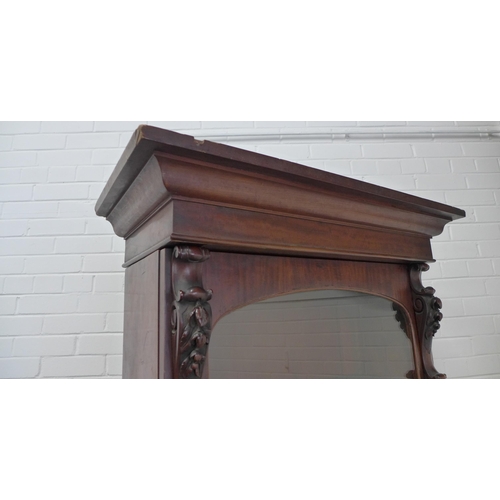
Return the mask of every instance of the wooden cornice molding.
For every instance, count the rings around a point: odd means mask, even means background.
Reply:
[[[145,125],[138,128],[124,152],[97,202],[96,213],[112,222],[116,233],[127,240],[126,266],[162,247],[183,244],[203,245],[210,249],[278,254],[394,262],[420,262],[433,260],[429,239],[441,233],[446,223],[465,216],[463,210],[378,186],[256,153]]]

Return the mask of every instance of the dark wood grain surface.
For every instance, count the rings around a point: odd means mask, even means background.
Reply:
[[[97,214],[106,217],[132,183],[154,152],[163,152],[194,160],[207,161],[243,171],[269,174],[282,179],[294,179],[300,182],[307,182],[314,187],[320,187],[329,184],[348,191],[352,190],[406,204],[451,214],[452,219],[462,217],[466,214],[461,210],[446,205],[345,177],[315,169],[294,163],[245,150],[204,140],[198,140],[191,136],[143,124],[135,132],[120,159],[96,205]]]
[[[286,161],[224,145],[197,140],[192,137],[143,125],[137,130],[109,180],[96,206],[97,213],[110,221],[116,233],[126,239],[126,267],[163,247],[172,247],[180,243],[199,244],[213,250],[262,253],[266,251],[275,254],[397,262],[424,262],[433,260],[430,243],[432,237],[440,234],[447,223],[465,215],[460,209]]]
[[[424,289],[416,273],[426,269],[425,262],[432,261],[431,238],[441,233],[446,224],[466,215],[460,209],[286,161],[148,126],[140,126],[131,139],[96,205],[97,214],[106,217],[126,243],[125,259],[126,273],[124,350],[124,378],[206,378],[210,332],[220,318],[236,309],[260,300],[288,293],[326,289],[350,290],[376,295],[394,301],[398,320],[412,342],[415,366],[411,376],[418,378],[444,378],[434,367],[431,350],[432,338],[439,327],[441,304],[431,289]]]
[[[154,379],[159,377],[158,363],[159,359],[159,265],[159,252],[155,252],[133,266],[126,269],[125,280],[124,340],[123,361],[123,378],[129,378]]]

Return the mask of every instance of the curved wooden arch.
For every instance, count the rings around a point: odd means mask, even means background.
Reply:
[[[212,252],[210,257],[203,265],[203,283],[214,292],[210,302],[212,313],[212,328],[226,315],[245,306],[278,296],[307,291],[332,289],[359,292],[384,298],[394,303],[403,314],[405,321],[403,326],[412,344],[415,369],[411,377],[420,378],[424,376],[420,344],[413,311],[413,301],[409,286],[408,266],[400,264],[393,264],[336,260]]]
[[[223,317],[236,309],[277,296],[308,291],[333,289],[360,292],[385,298],[399,304],[403,307],[411,308],[411,299],[408,287],[408,271],[406,265],[322,259],[214,252],[210,257],[203,265],[203,280],[205,285],[215,292],[211,302],[213,314],[212,319],[213,326]]]
[[[207,357],[212,328],[226,315],[245,306],[270,298],[304,291],[333,289],[360,292],[392,301],[396,319],[412,344],[415,370],[407,374],[407,378],[446,378],[434,368],[432,353],[432,339],[439,327],[441,302],[435,297],[433,288],[424,288],[421,282],[421,272],[428,269],[427,264],[421,263],[408,266],[404,264],[321,259],[219,252],[212,252],[200,246],[184,245],[172,249],[167,249],[142,261],[142,265],[127,269],[128,281],[144,292],[127,295],[125,315],[129,325],[124,346],[124,355],[134,363],[125,364],[127,377],[155,378],[155,373],[161,378],[202,378]],[[141,304],[142,316],[137,315],[134,311],[137,304]],[[158,310],[154,304],[155,295],[159,299]],[[129,351],[134,351],[141,355],[130,356]]]
[[[438,328],[442,316],[440,312],[441,302],[435,297],[433,288],[424,288],[421,282],[421,272],[428,269],[427,263],[407,266],[403,264],[304,258],[219,252],[211,252],[199,246],[185,245],[164,253],[165,303],[160,319],[164,326],[159,331],[171,331],[170,338],[164,338],[160,333],[160,373],[166,378],[202,378],[207,358],[212,328],[226,315],[245,306],[270,298],[304,291],[333,289],[359,292],[381,297],[391,301],[398,321],[412,344],[414,364],[414,370],[407,374],[407,378],[447,378],[434,367],[432,352],[432,339]]]

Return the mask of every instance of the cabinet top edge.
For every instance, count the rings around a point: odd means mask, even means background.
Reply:
[[[96,204],[96,215],[107,217],[155,152],[169,153],[186,159],[201,160],[240,170],[253,171],[272,177],[291,178],[311,186],[320,184],[357,192],[368,199],[387,199],[407,210],[427,213],[453,220],[465,217],[465,212],[458,208],[354,179],[277,158],[227,145],[205,140],[198,140],[194,137],[148,125],[141,125],[136,129],[118,162]]]

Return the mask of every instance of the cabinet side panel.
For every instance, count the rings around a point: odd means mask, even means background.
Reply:
[[[132,266],[126,269],[125,296],[124,339],[123,378],[142,379],[158,378],[159,334],[159,252],[155,252]]]
[[[162,248],[159,252],[159,268],[160,272],[159,277],[159,378],[164,378],[169,379],[173,377],[171,357],[171,347],[172,329],[171,320],[172,306],[174,299],[172,291],[171,264],[171,260],[172,250],[168,248]]]

